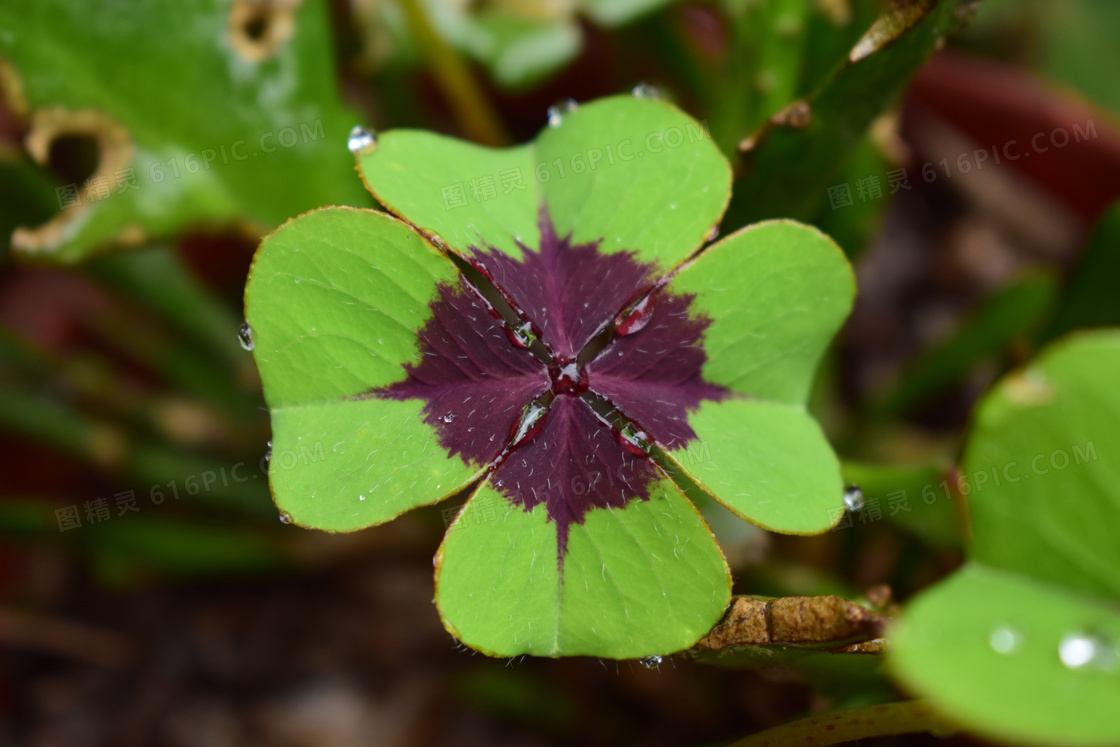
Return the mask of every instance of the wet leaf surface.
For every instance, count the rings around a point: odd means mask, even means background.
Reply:
[[[1069,336],[1048,348],[1025,370],[1006,376],[979,405],[958,488],[968,496],[972,526],[970,561],[961,570],[915,599],[890,631],[892,673],[905,688],[928,697],[938,710],[968,728],[989,737],[1037,744],[1115,744],[1120,737],[1114,707],[1120,700],[1120,655],[1120,555],[1113,535],[1120,518],[1117,463],[1107,456],[1120,448],[1120,402],[1114,384],[1120,374],[1120,338],[1114,330]]]
[[[436,602],[447,628],[467,644],[491,654],[592,655],[626,659],[668,653],[693,644],[722,614],[730,592],[727,566],[705,522],[652,456],[661,449],[700,486],[741,516],[778,531],[809,533],[827,530],[842,514],[839,467],[825,438],[803,406],[814,365],[850,308],[854,290],[850,268],[833,242],[812,229],[782,220],[729,235],[692,261],[727,200],[728,167],[699,125],[668,104],[646,97],[615,97],[571,110],[530,144],[498,152],[420,132],[388,132],[358,150],[359,168],[375,195],[409,224],[373,211],[326,208],[291,222],[264,239],[246,291],[246,313],[272,417],[274,447],[312,456],[288,467],[272,462],[271,485],[282,512],[295,524],[339,532],[363,528],[469,488],[473,491],[437,554]]]
[[[47,224],[22,226],[13,237],[14,250],[53,261],[74,262],[97,250],[170,236],[191,227],[246,225],[258,235],[291,216],[323,204],[371,204],[350,176],[350,157],[344,150],[345,134],[357,119],[337,99],[329,55],[322,54],[328,32],[325,7],[317,0],[298,3],[206,2],[183,6],[153,2],[108,4],[94,14],[72,3],[17,1],[0,8],[0,56],[11,65],[12,77],[4,84],[21,92],[16,113],[28,120],[27,148],[42,166],[50,162],[52,143],[63,137],[90,138],[97,146],[97,165],[83,182],[60,185],[56,215]]]

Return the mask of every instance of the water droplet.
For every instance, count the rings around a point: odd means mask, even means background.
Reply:
[[[532,326],[530,322],[526,322],[513,328],[506,327],[507,335],[516,347],[525,349],[529,348],[536,339],[532,331]]]
[[[292,520],[289,514],[285,512],[281,512],[279,515],[280,522],[287,524],[291,524]]]
[[[253,351],[254,345],[252,338],[252,332],[248,322],[244,322],[241,326],[238,333],[238,339],[242,348],[247,351]]]
[[[864,496],[862,491],[858,486],[850,485],[845,487],[843,498],[844,503],[849,511],[860,511],[864,506]]]
[[[1007,655],[1015,652],[1021,647],[1023,640],[1023,635],[1010,626],[1003,623],[992,630],[989,637],[989,646],[997,653]]]
[[[363,495],[359,495],[359,500],[361,501],[363,501],[367,498]]]
[[[523,410],[522,415],[513,432],[511,440],[511,447],[515,447],[532,437],[543,425],[543,420],[548,409],[534,402],[530,402]]]
[[[1059,656],[1063,664],[1069,668],[1076,669],[1083,667],[1092,661],[1097,654],[1097,641],[1092,637],[1083,633],[1072,633],[1064,636],[1059,645]]]
[[[548,127],[559,127],[562,123],[564,115],[576,110],[578,103],[573,99],[569,98],[547,108],[547,113]]]
[[[454,418],[454,414],[452,412],[448,412],[442,417],[443,422],[448,423],[448,424],[452,422]]]
[[[377,134],[360,126],[356,126],[352,128],[348,137],[347,146],[349,151],[356,154],[367,154],[376,149],[378,143]]]
[[[617,438],[624,447],[636,455],[645,456],[648,452],[650,445],[648,434],[629,423],[617,430]]]
[[[660,99],[661,97],[661,93],[659,89],[651,85],[644,82],[641,82],[634,86],[631,93],[635,98]]]
[[[1116,670],[1120,662],[1120,653],[1109,645],[1105,639],[1098,635],[1079,631],[1068,634],[1062,638],[1059,644],[1059,658],[1064,665],[1071,669],[1079,669],[1091,664],[1099,669],[1111,672]]]
[[[639,332],[648,324],[652,317],[655,305],[655,292],[651,292],[630,307],[619,314],[615,320],[615,335],[624,336]]]
[[[663,661],[662,656],[657,655],[645,657],[640,659],[639,662],[648,669],[656,669]]]
[[[719,234],[719,225],[714,225],[706,238],[707,243],[714,242],[718,238]]]
[[[574,360],[569,360],[562,358],[557,358],[549,367],[549,372],[553,394],[558,395],[580,396],[588,390],[588,373]]]
[[[270,462],[272,454],[272,442],[270,439],[267,443],[266,452],[264,456],[265,463]]]

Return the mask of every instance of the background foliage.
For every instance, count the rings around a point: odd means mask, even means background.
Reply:
[[[1112,1],[816,0],[461,2],[310,0],[98,3],[97,13],[63,0],[15,0],[0,7],[0,476],[0,647],[0,735],[24,744],[365,744],[372,732],[383,744],[720,744],[806,715],[927,696],[939,731],[1026,742],[1014,709],[1036,712],[1043,743],[1116,743],[1107,713],[1058,708],[1054,699],[960,708],[958,671],[921,670],[923,659],[980,667],[983,699],[1009,677],[1037,696],[1069,680],[1106,703],[1115,701],[1116,673],[1102,653],[1086,668],[1063,665],[1057,643],[1082,633],[1100,653],[1116,638],[1115,484],[1113,355],[1079,330],[1120,324],[1113,285],[1120,242],[1120,97],[1113,77],[1117,11]],[[734,168],[733,198],[720,232],[772,217],[797,217],[833,235],[857,268],[857,307],[814,384],[810,404],[863,497],[848,526],[812,539],[770,535],[709,504],[702,507],[732,565],[736,593],[780,598],[832,594],[861,606],[828,608],[855,627],[794,641],[803,619],[794,613],[786,636],[738,630],[728,651],[606,667],[593,660],[501,662],[456,652],[431,605],[431,558],[456,497],[382,528],[334,537],[281,524],[265,485],[268,424],[254,367],[237,343],[244,280],[259,237],[291,216],[324,204],[374,206],[353,172],[345,137],[351,126],[424,128],[492,145],[526,142],[547,122],[549,107],[627,91],[644,81],[704,123]],[[1059,472],[1061,486],[1013,496],[975,487],[977,473],[1092,442],[1100,458]],[[1017,428],[1013,419],[1037,369],[1069,389],[1077,408],[1027,408],[1050,424]],[[1022,524],[1078,549],[1077,571],[1046,559]],[[1004,624],[1024,634],[1023,671],[1003,669]],[[1035,613],[964,612],[977,593]],[[916,632],[931,618],[946,632],[935,646]],[[314,448],[270,455],[285,464],[316,458]],[[897,662],[887,617],[900,619]],[[885,635],[888,667],[869,644]],[[1030,500],[1030,513],[1006,508],[1005,500]]]

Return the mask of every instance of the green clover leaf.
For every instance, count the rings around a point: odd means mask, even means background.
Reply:
[[[708,526],[665,469],[678,471],[740,516],[778,532],[811,533],[827,530],[844,512],[838,461],[804,405],[815,365],[851,307],[855,284],[840,249],[816,230],[785,220],[746,228],[704,248],[729,199],[730,168],[701,125],[667,103],[644,97],[612,97],[577,108],[526,145],[497,151],[421,131],[390,131],[378,138],[357,129],[350,140],[362,177],[379,202],[396,216],[352,208],[323,208],[290,221],[261,242],[246,291],[246,314],[274,428],[270,483],[279,508],[296,525],[347,532],[388,521],[405,510],[443,500],[478,481],[436,554],[436,602],[447,629],[467,645],[493,655],[586,655],[628,659],[668,653],[691,646],[719,619],[730,598],[729,570]]]
[[[1075,335],[1052,345],[1030,366],[1003,379],[978,406],[958,486],[968,497],[973,537],[966,566],[913,601],[893,627],[890,664],[896,677],[906,688],[927,697],[946,716],[985,736],[1025,744],[1115,745],[1120,741],[1120,675],[1120,554],[1115,535],[1120,517],[1120,476],[1113,456],[1120,447],[1120,399],[1115,390],[1120,371],[1120,332],[1109,330]]]

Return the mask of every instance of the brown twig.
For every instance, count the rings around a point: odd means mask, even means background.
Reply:
[[[15,647],[35,649],[107,667],[125,667],[136,658],[136,647],[125,637],[120,634],[65,620],[16,613],[7,609],[0,609],[0,644]]]

